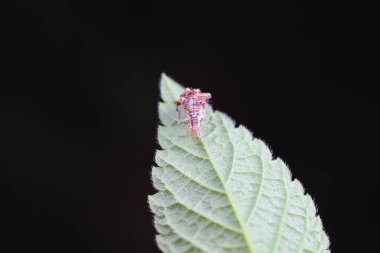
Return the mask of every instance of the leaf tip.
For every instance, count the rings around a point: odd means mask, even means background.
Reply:
[[[170,102],[168,103],[174,102],[176,101],[183,90],[184,89],[181,85],[176,82],[171,78],[164,73],[161,74],[160,83],[160,89],[161,97],[164,102]]]

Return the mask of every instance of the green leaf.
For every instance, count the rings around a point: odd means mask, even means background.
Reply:
[[[184,88],[163,74],[160,86],[163,101],[159,105],[159,114],[162,125],[158,129],[158,139],[162,150],[157,151],[155,160],[158,166],[152,168],[152,181],[158,192],[149,198],[149,203],[154,216],[154,223],[158,232],[157,241],[159,248],[164,252],[172,253],[205,252],[247,252],[256,253],[279,252],[329,252],[329,240],[323,229],[320,218],[316,214],[316,209],[313,201],[309,195],[305,195],[301,182],[292,179],[287,165],[280,159],[273,159],[271,151],[264,142],[256,138],[243,126],[235,127],[233,121],[226,115],[208,108],[202,125],[200,138],[192,138],[186,121],[177,124],[177,115],[175,102]]]

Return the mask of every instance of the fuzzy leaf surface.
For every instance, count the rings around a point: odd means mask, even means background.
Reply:
[[[205,118],[202,124],[200,138],[192,138],[186,120],[177,124],[176,100],[185,88],[163,74],[160,85],[162,101],[159,105],[159,116],[162,124],[158,129],[158,138],[161,149],[157,151],[155,160],[158,166],[152,168],[152,181],[158,192],[149,197],[150,208],[154,214],[154,223],[158,234],[156,238],[158,246],[163,252],[172,253],[206,252],[273,253],[287,252],[292,253],[329,253],[329,240],[324,230],[320,219],[316,214],[316,208],[310,196],[306,195],[300,182],[291,178],[290,170],[281,159],[274,159],[270,150],[264,142],[256,138],[243,126],[235,127],[234,122],[223,113],[207,108]]]

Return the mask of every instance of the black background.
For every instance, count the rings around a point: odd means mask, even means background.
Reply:
[[[0,227],[6,235],[1,237],[0,252],[158,252],[155,245],[152,218],[147,205],[147,195],[154,193],[149,176],[156,147],[157,105],[159,97],[158,80],[162,71],[183,84],[200,88],[213,94],[213,106],[231,115],[238,124],[242,123],[270,145],[275,155],[284,159],[290,166],[294,176],[300,180],[316,202],[326,230],[331,239],[332,252],[376,252],[379,228],[377,203],[379,198],[378,160],[379,138],[378,104],[380,87],[379,68],[378,31],[371,7],[323,4],[297,3],[241,5],[237,3],[190,1],[155,1],[150,3],[123,1],[13,1],[0,7],[1,25],[1,144],[4,150],[1,155],[1,209],[5,210]]]

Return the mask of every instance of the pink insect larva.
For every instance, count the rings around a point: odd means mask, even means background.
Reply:
[[[180,120],[182,111],[183,109],[186,113],[188,123],[191,133],[193,137],[199,137],[200,133],[201,122],[202,122],[204,115],[204,110],[208,102],[211,98],[211,93],[201,93],[200,89],[186,88],[184,92],[180,95],[180,99],[177,101],[177,105],[181,105],[178,116],[178,120]]]

